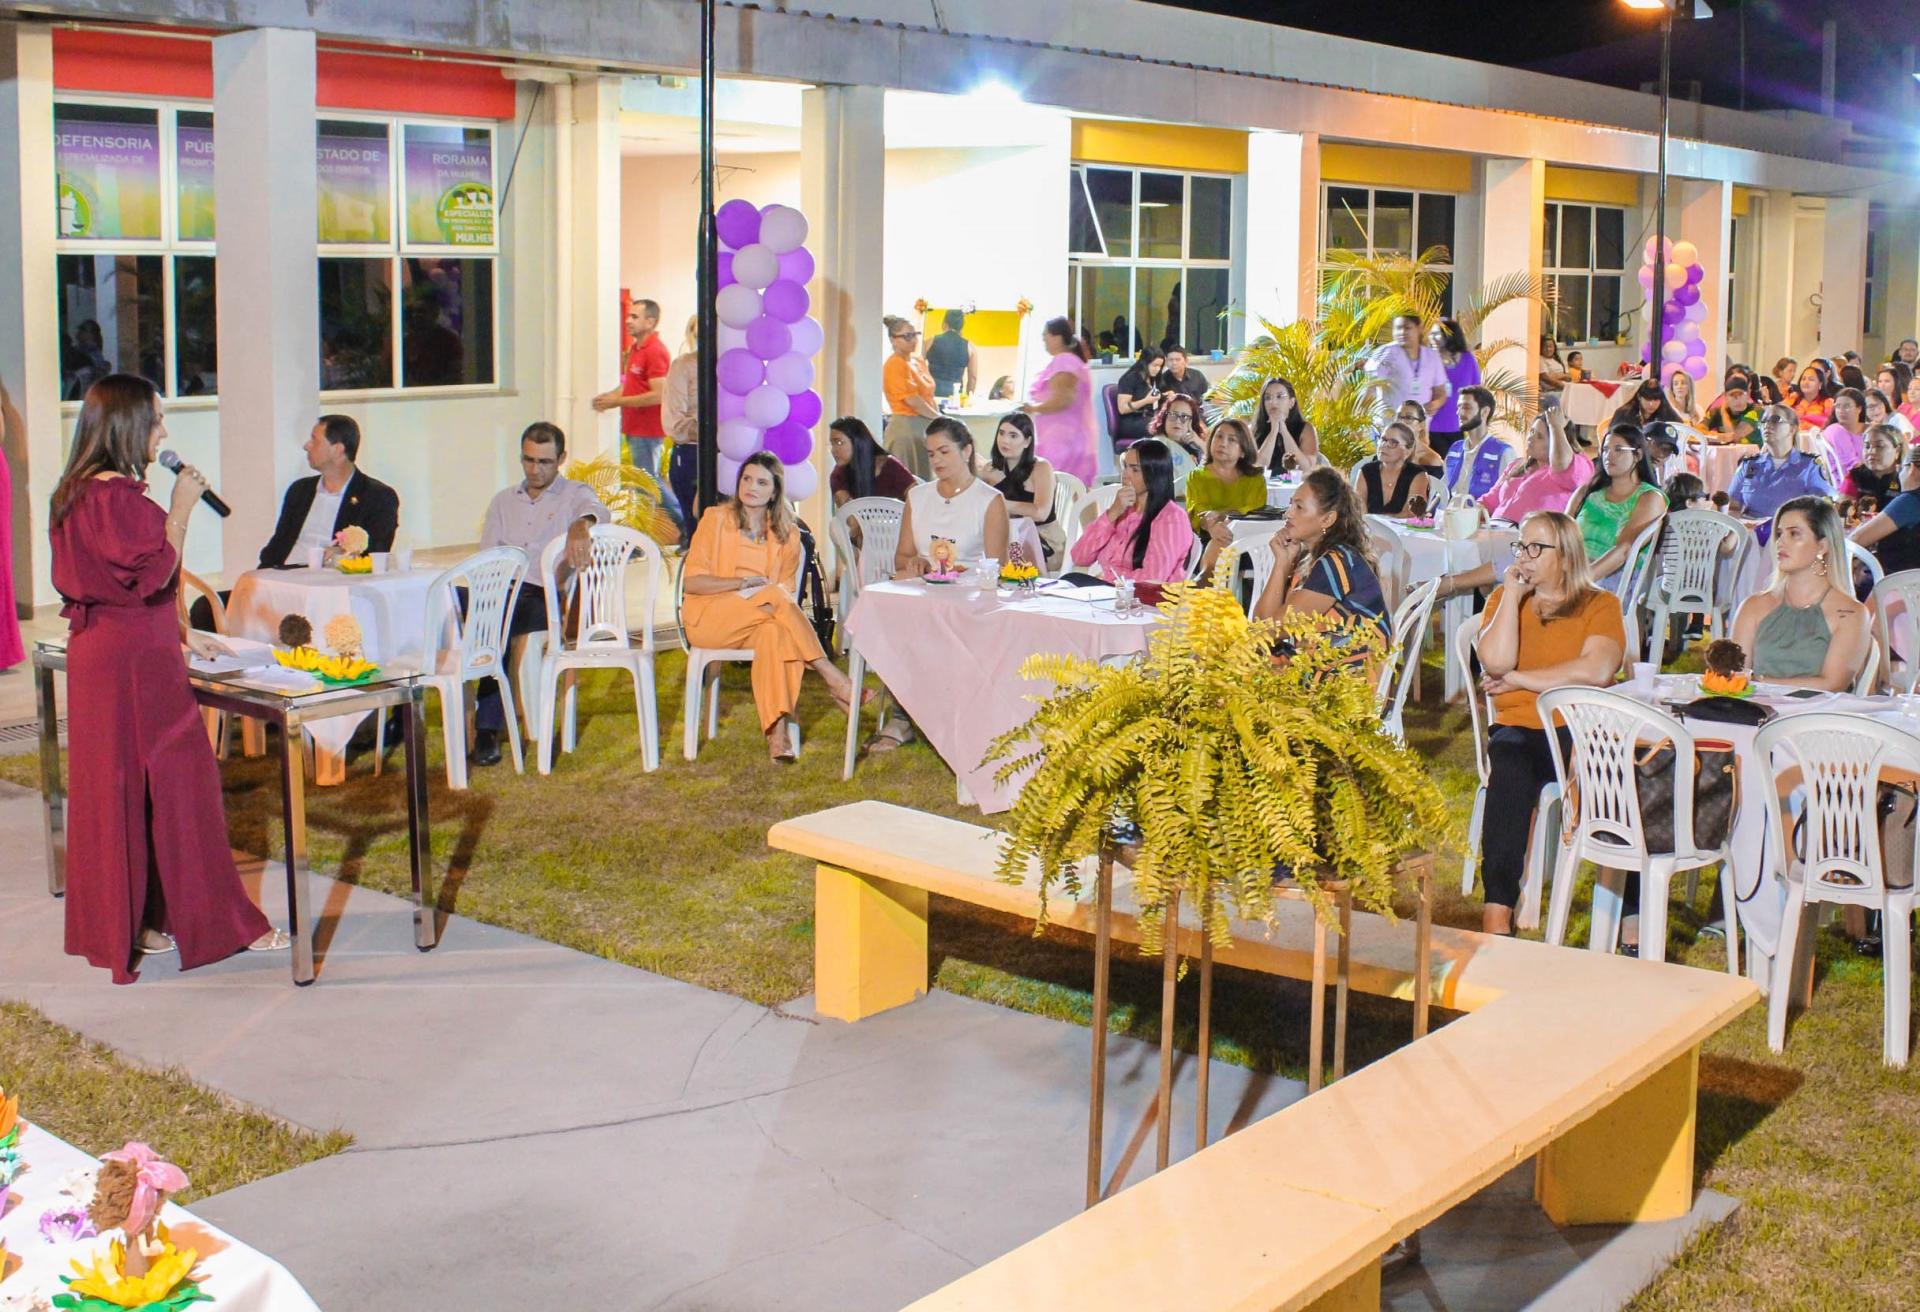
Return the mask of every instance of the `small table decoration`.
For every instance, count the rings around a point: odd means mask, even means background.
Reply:
[[[998,580],[1001,586],[1020,593],[1030,593],[1036,589],[1040,575],[1038,567],[1027,558],[1023,547],[1017,545],[1010,547],[1008,560],[999,568]]]

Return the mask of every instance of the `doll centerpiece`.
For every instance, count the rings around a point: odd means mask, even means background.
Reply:
[[[194,1303],[212,1300],[195,1281],[196,1250],[175,1248],[159,1216],[168,1196],[189,1183],[181,1169],[163,1160],[145,1143],[132,1142],[103,1157],[87,1207],[88,1221],[97,1232],[117,1231],[104,1252],[93,1252],[89,1261],[74,1260],[73,1275],[60,1277],[67,1288],[53,1299],[53,1305],[68,1312],[178,1312]]]
[[[931,566],[926,576],[930,581],[949,583],[957,581],[963,572],[953,540],[935,536],[932,540],[928,553]]]
[[[1027,558],[1025,550],[1021,545],[1012,545],[1009,550],[1008,560],[1000,566],[998,581],[1001,586],[1019,592],[1032,592],[1037,587],[1040,574],[1038,566]]]
[[[1753,693],[1752,681],[1747,671],[1747,654],[1741,646],[1729,639],[1719,639],[1709,644],[1704,651],[1705,671],[1701,677],[1702,694],[1717,696],[1746,697]]]
[[[372,559],[368,554],[369,538],[365,529],[358,526],[350,525],[339,530],[332,542],[326,549],[325,559],[343,574],[370,574],[372,570]]]

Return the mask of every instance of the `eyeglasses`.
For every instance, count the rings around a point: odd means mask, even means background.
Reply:
[[[1517,556],[1530,560],[1537,560],[1544,551],[1558,550],[1555,544],[1520,541],[1515,544],[1514,549]]]
[[[891,335],[897,340],[910,340],[917,339],[921,334],[916,330],[910,330],[903,333],[898,333]]]

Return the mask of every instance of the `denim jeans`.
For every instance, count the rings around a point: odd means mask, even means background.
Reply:
[[[661,504],[677,522],[684,522],[683,511],[669,480],[663,476],[660,467],[663,438],[653,437],[625,436],[624,440],[630,463],[653,477],[660,487]]]

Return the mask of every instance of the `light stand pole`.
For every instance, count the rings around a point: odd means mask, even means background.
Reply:
[[[699,512],[718,501],[717,394],[717,238],[714,213],[715,133],[715,0],[701,0],[700,212],[698,242],[697,409],[698,438],[697,507],[686,508],[690,528]]]

